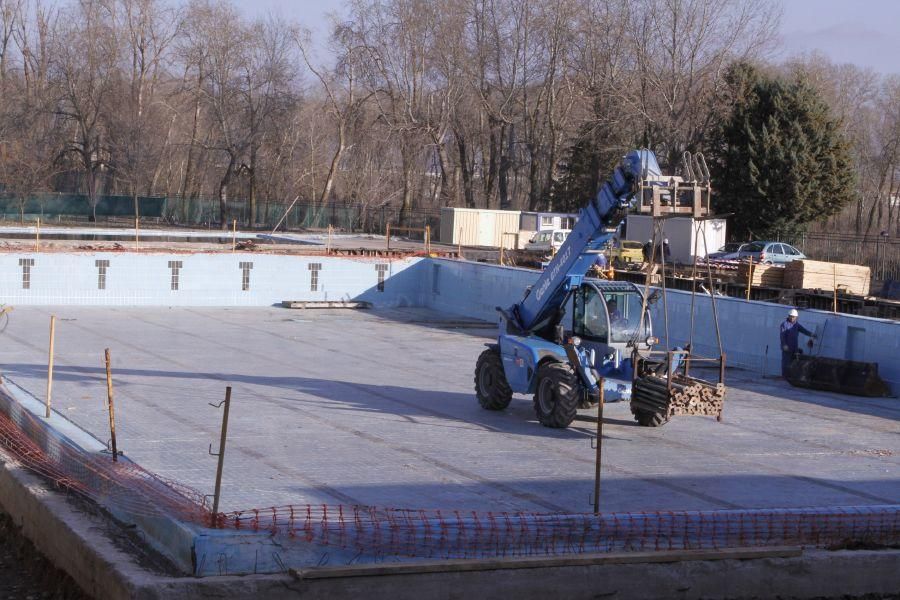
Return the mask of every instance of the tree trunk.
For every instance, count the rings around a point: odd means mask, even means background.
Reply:
[[[506,126],[504,125],[501,129],[499,144],[499,148],[500,156],[498,172],[498,182],[499,202],[501,210],[510,210],[511,204],[509,193],[509,181],[508,179],[511,162],[509,156],[509,152],[512,147],[513,133],[513,126],[509,126],[509,131],[505,132]],[[509,137],[506,143],[506,147],[504,150],[504,138]]]
[[[464,138],[457,136],[457,144],[463,187],[464,202],[467,208],[475,208],[475,203],[471,169],[467,155],[467,147]]]
[[[232,176],[235,162],[235,154],[229,153],[229,162],[224,175],[220,183],[219,190],[219,209],[221,225],[222,230],[228,230],[228,213],[227,209],[228,189]]]
[[[408,222],[411,209],[412,199],[412,180],[413,162],[409,156],[408,146],[404,144],[401,149],[401,157],[403,176],[403,191],[400,210],[398,218],[400,226],[406,226]]]
[[[338,147],[333,156],[319,200],[320,204],[323,206],[329,201],[337,169],[341,160],[345,147],[346,137],[343,123],[338,127]]]
[[[195,94],[195,102],[191,136],[188,151],[183,184],[181,189],[182,207],[182,221],[187,222],[189,218],[189,205],[188,192],[191,181],[194,156],[194,152],[196,141],[201,107],[200,102],[199,88],[202,77],[198,77],[198,90]]]
[[[248,225],[252,230],[256,225],[257,202],[256,185],[256,172],[258,148],[255,141],[251,144],[249,174],[249,206]]]

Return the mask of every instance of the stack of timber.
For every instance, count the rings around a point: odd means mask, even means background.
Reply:
[[[836,286],[839,291],[865,296],[869,294],[871,277],[870,267],[808,260],[799,260],[788,263],[784,271],[784,283],[785,287],[797,289],[816,289],[834,291]]]
[[[682,375],[674,375],[671,385],[671,392],[666,378],[654,375],[647,375],[637,379],[633,384],[631,406],[633,412],[637,411],[664,416],[663,422],[676,415],[691,415],[720,416],[723,408],[726,388],[722,383],[715,384]]]
[[[753,287],[775,287],[780,288],[784,286],[785,267],[775,265],[753,264],[746,262],[739,265],[736,282],[745,284],[749,281]],[[749,272],[752,268],[752,280]]]

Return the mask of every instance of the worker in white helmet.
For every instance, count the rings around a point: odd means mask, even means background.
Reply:
[[[785,321],[781,323],[780,332],[780,338],[782,349],[782,376],[787,378],[787,373],[788,367],[795,354],[799,351],[799,336],[801,333],[813,339],[816,339],[816,335],[808,330],[800,324],[798,320],[799,314],[796,309],[791,309]]]

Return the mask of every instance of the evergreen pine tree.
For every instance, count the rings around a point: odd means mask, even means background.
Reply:
[[[731,235],[740,239],[760,239],[800,233],[812,222],[833,215],[853,199],[855,187],[853,170],[847,142],[840,131],[840,125],[816,90],[800,77],[788,82],[764,76],[748,65],[734,65],[726,79],[732,96],[732,110],[721,127],[716,146],[710,153],[716,155],[713,164],[716,213],[735,213],[730,220]]]

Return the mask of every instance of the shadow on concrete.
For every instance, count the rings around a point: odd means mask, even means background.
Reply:
[[[128,385],[127,377],[211,381],[279,389],[301,395],[268,394],[255,397],[255,402],[275,404],[287,410],[306,410],[325,417],[327,413],[344,412],[364,412],[390,414],[412,422],[422,418],[435,417],[446,420],[448,426],[475,426],[498,432],[558,439],[586,439],[595,435],[596,423],[576,420],[568,429],[553,429],[540,426],[535,417],[530,396],[516,395],[508,408],[502,411],[486,411],[478,405],[474,392],[465,393],[302,377],[263,376],[228,373],[172,371],[126,368],[116,368],[114,374],[122,388]],[[103,367],[59,366],[54,367],[54,382],[106,385],[106,373]],[[46,376],[46,365],[31,363],[5,364],[5,374],[14,381],[19,377],[38,379]],[[634,422],[604,417],[604,423],[637,426]],[[583,409],[580,414],[596,416],[596,408]]]
[[[605,462],[601,478],[601,510],[605,512],[627,512],[695,510],[801,508],[813,507],[892,506],[900,504],[897,479],[868,480],[864,479],[845,480],[820,476],[750,475],[642,476],[638,473],[609,472]],[[409,482],[379,485],[339,484],[340,492],[364,505],[389,508],[412,509],[519,511],[587,513],[591,511],[590,496],[593,490],[593,469],[587,465],[577,476],[521,479],[503,478],[466,483],[439,481],[433,483]],[[286,488],[291,493],[305,498],[317,492],[300,485]],[[485,495],[495,497],[485,506]]]
[[[851,412],[900,421],[900,400],[891,397],[877,398],[853,396],[839,393],[806,389],[794,387],[783,378],[770,376],[763,378],[757,373],[748,370],[730,369],[726,372],[726,386],[747,392],[764,394],[793,401],[816,405],[831,409]],[[698,370],[698,376],[716,381],[717,377],[710,369]],[[726,412],[729,402],[726,397]]]

